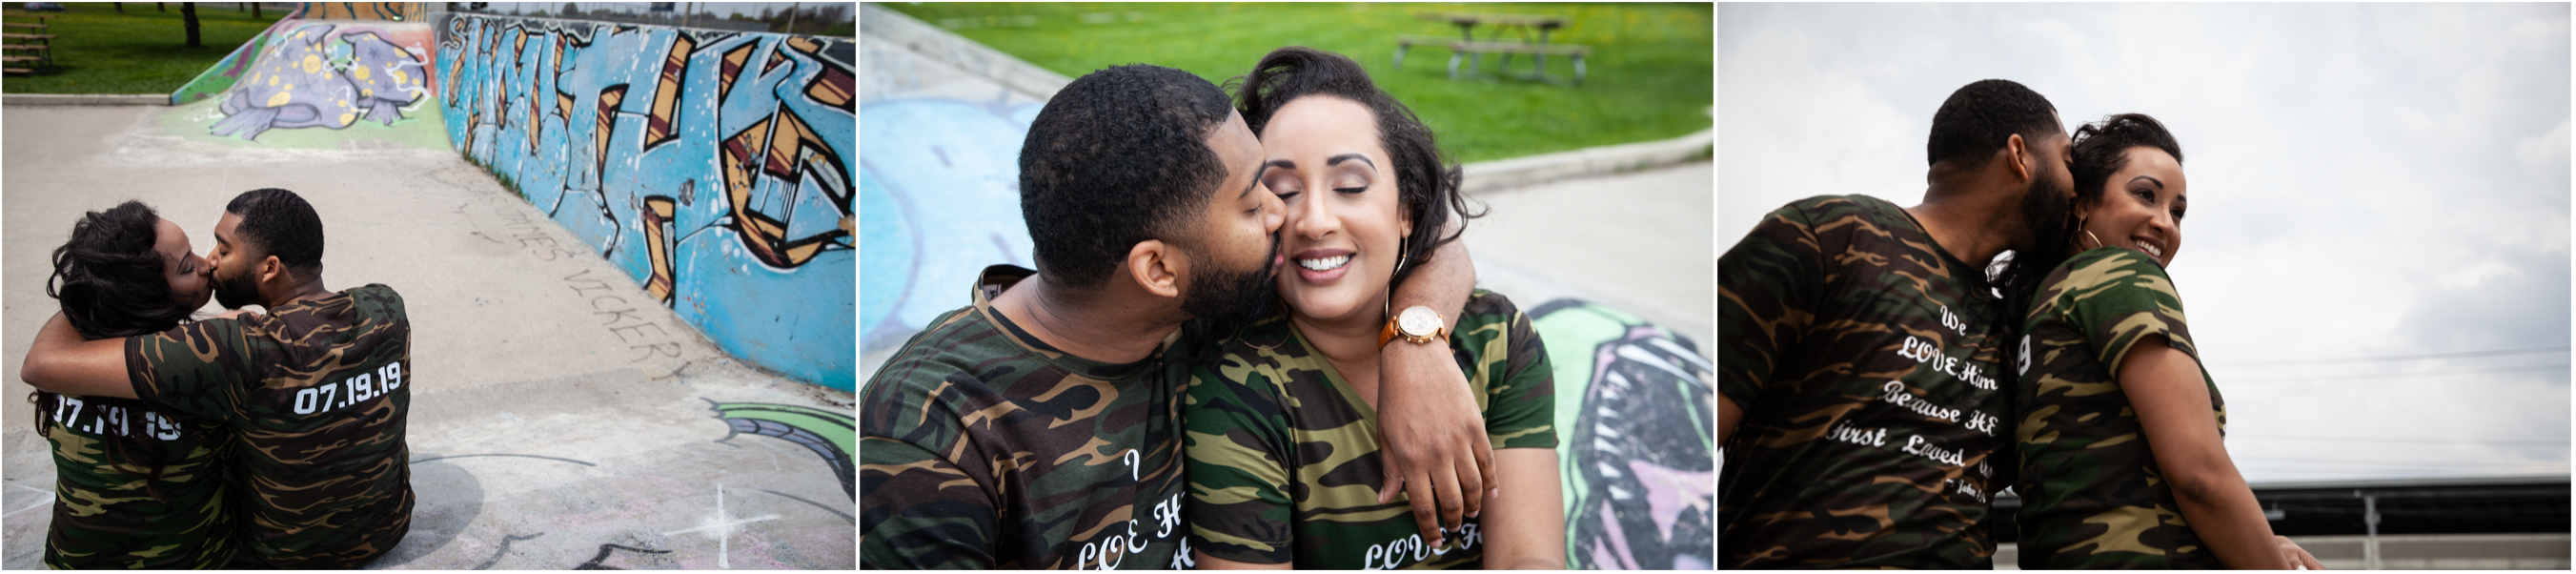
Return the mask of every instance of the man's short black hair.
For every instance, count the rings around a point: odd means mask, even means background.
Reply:
[[[269,255],[277,257],[285,266],[299,273],[306,273],[319,269],[324,249],[324,230],[317,213],[304,199],[291,191],[275,188],[263,188],[241,193],[227,205],[226,211],[242,218],[234,233],[237,240],[249,243]]]
[[[2008,136],[2018,134],[2031,143],[2059,130],[2055,107],[2046,98],[2016,82],[1999,79],[1987,79],[1968,84],[1955,92],[1936,110],[1927,147],[1928,164],[1938,164],[1944,161],[1956,162],[1959,167],[1972,169],[1984,166],[1996,150],[2006,147]]]
[[[1212,82],[1183,70],[1142,64],[1111,67],[1080,77],[1055,94],[1032,122],[1019,159],[1021,206],[1035,249],[1036,266],[1051,282],[1079,288],[1097,287],[1110,276],[1134,245],[1145,240],[1182,240],[1190,214],[1206,206],[1210,189],[1223,183],[1228,171],[1204,139],[1231,115],[1230,98]]]

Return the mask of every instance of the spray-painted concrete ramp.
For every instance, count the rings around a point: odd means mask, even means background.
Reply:
[[[43,293],[50,258],[80,213],[139,198],[188,230],[196,250],[207,250],[223,204],[240,191],[264,187],[292,189],[313,202],[327,226],[327,286],[336,289],[381,282],[404,294],[412,320],[418,376],[408,437],[417,502],[410,537],[373,567],[410,569],[733,568],[849,569],[856,567],[851,394],[769,374],[740,364],[613,264],[449,146],[435,105],[421,106],[390,125],[358,119],[343,127],[272,128],[249,140],[210,131],[228,115],[212,99],[176,107],[7,107],[0,188],[5,190],[5,266],[0,266],[0,365],[18,366],[34,333],[56,307]],[[40,568],[54,478],[46,442],[29,430],[28,409],[0,409],[5,540],[0,540],[0,568]],[[0,396],[26,396],[32,389],[10,376]]]

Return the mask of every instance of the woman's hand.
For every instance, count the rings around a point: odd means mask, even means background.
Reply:
[[[244,309],[232,309],[208,318],[211,319],[257,320],[263,318],[260,314]]]
[[[2294,569],[2321,570],[2325,569],[2315,557],[2286,536],[2274,535],[2276,543],[2283,554],[2293,566]]]

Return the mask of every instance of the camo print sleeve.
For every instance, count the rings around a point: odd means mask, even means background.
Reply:
[[[909,442],[878,436],[862,437],[861,457],[867,497],[866,519],[871,528],[861,541],[862,559],[867,569],[993,569],[996,562],[988,549],[995,548],[998,516],[990,501],[992,495],[943,457]]]
[[[1528,317],[1503,296],[1480,290],[1463,310],[1453,342],[1464,373],[1490,373],[1494,380],[1486,387],[1486,423],[1491,448],[1554,448],[1558,443],[1554,423],[1553,373],[1543,344]]]
[[[251,372],[243,359],[253,354],[241,322],[227,318],[188,323],[158,334],[126,338],[129,376],[138,396],[191,415],[228,423],[244,421],[240,406],[246,395],[237,375]]]
[[[2163,334],[2174,348],[2194,354],[2177,290],[2161,268],[2148,255],[2127,249],[2102,247],[2070,258],[2045,280],[2028,316],[2024,343],[2029,362],[2018,387],[2025,416],[2014,431],[2022,467],[2019,484],[2020,565],[2026,569],[2148,568],[2209,569],[2222,568],[2185,521],[2144,437],[2144,430],[2116,375],[2116,367],[2141,340]],[[2225,419],[2224,400],[2202,370],[2222,432]]]
[[[1821,245],[1805,213],[1795,204],[1770,212],[1742,240],[1720,257],[1718,264],[1720,351],[1718,355],[1719,392],[1739,406],[1749,408],[1771,380],[1785,350],[1794,346],[1808,323],[1807,307],[1823,274]]]
[[[2149,255],[2129,249],[2103,248],[2088,251],[2067,266],[2064,280],[2046,285],[2046,293],[2052,303],[2062,301],[2074,324],[2086,326],[2097,360],[2115,380],[2128,352],[2142,339],[2156,335],[2165,336],[2168,345],[2196,359],[2200,358],[2187,332],[2180,297],[2163,269]]]

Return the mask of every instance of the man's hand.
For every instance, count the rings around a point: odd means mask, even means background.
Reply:
[[[1378,503],[1389,503],[1398,492],[1407,493],[1424,542],[1435,547],[1443,542],[1442,529],[1455,530],[1462,526],[1462,517],[1478,517],[1484,496],[1498,494],[1498,482],[1482,413],[1469,385],[1446,345],[1398,341],[1389,343],[1381,352],[1379,395],[1380,446],[1386,470]]]
[[[2275,536],[2277,545],[2294,569],[2321,570],[2325,569],[2319,561],[2310,553],[2285,536]]]

